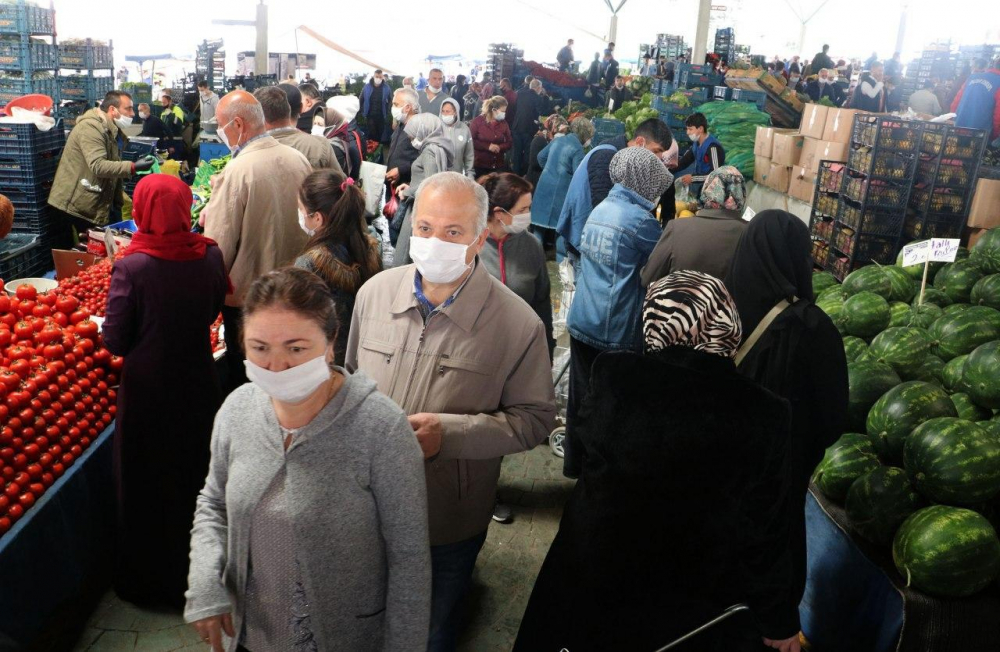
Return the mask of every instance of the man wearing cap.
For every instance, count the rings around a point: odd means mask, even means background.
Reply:
[[[163,109],[160,116],[161,120],[164,124],[170,137],[175,138],[181,138],[186,120],[185,112],[180,107],[172,102],[172,96],[166,92],[161,95],[161,104]]]
[[[326,126],[325,137],[331,141],[337,160],[345,174],[358,182],[360,175],[360,168],[365,150],[363,137],[358,130],[355,122],[355,118],[360,108],[360,103],[357,97],[350,95],[343,95],[329,98],[326,103]]]
[[[329,141],[322,137],[304,133],[295,127],[298,116],[296,110],[301,110],[301,96],[296,86],[289,84],[263,87],[254,92],[254,96],[260,103],[263,110],[267,133],[279,142],[300,152],[308,159],[314,170],[331,168],[339,172],[343,172],[335,157],[334,150]]]

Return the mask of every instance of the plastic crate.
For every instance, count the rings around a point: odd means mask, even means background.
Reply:
[[[766,103],[767,93],[763,91],[757,91],[735,88],[732,91],[731,99],[738,102],[751,103],[755,104],[760,111],[764,111]]]
[[[718,86],[724,84],[724,77],[716,74],[701,74],[689,73],[680,77],[681,85],[689,89],[696,88],[705,87],[707,92],[708,88]]]
[[[15,216],[21,210],[37,211],[47,208],[47,202],[52,184],[51,180],[32,185],[12,183],[0,176],[0,194],[5,195],[12,203],[15,209]]]
[[[661,113],[672,113],[685,116],[693,114],[697,109],[692,106],[684,106],[669,101],[668,97],[662,96],[653,97],[652,106],[653,109]]]
[[[30,154],[0,155],[0,176],[4,183],[18,183],[26,185],[34,185],[41,182],[50,181],[54,178],[62,150],[50,150],[52,151]]]
[[[986,131],[977,129],[958,127],[946,124],[926,123],[924,127],[920,148],[923,153],[935,156],[943,154],[946,159],[975,160],[981,158],[983,149],[986,143]]]
[[[907,181],[913,178],[917,158],[917,154],[891,150],[885,150],[881,148],[855,145],[851,147],[848,157],[848,167],[854,172],[866,175],[867,177],[897,181]]]
[[[123,149],[121,154],[122,160],[132,161],[136,161],[146,156],[156,154],[156,142],[146,142],[135,139],[131,139]],[[624,133],[624,125],[622,123],[622,133]],[[619,122],[617,121],[606,121],[609,122]],[[595,124],[599,120],[594,120]]]
[[[60,45],[58,49],[58,60],[60,68],[82,70],[113,69],[113,54],[111,46],[88,45]]]
[[[727,101],[731,99],[732,95],[732,89],[727,86],[716,86],[713,90],[713,96],[714,100]]]
[[[19,71],[19,72],[36,70],[55,69],[57,65],[57,48],[51,44],[29,41],[25,43],[23,38],[21,42],[11,41],[0,41],[0,70]]]
[[[820,161],[817,177],[817,192],[826,193],[840,193],[842,187],[844,174],[846,169],[843,163],[828,161]]]
[[[60,231],[68,228],[68,224],[59,218],[56,212],[50,206],[33,210],[20,209],[16,211],[11,232],[33,234],[47,236],[55,234]]]
[[[815,213],[811,219],[810,230],[814,239],[819,239],[828,242],[833,235],[834,225],[834,220]]]
[[[858,113],[855,117],[852,139],[855,144],[875,148],[904,152],[916,152],[921,143],[922,128],[925,123],[904,120],[890,116]]]
[[[16,4],[0,4],[0,34],[19,34],[50,35],[54,33],[54,17],[51,9],[24,4],[14,3]]]
[[[596,118],[592,121],[595,128],[595,134],[592,142],[599,143],[606,140],[612,139],[625,134],[626,130],[624,123],[616,119]]]
[[[920,183],[931,185],[938,187],[966,188],[970,186],[975,178],[974,166],[971,162],[954,159],[942,159],[939,166],[935,156],[934,160],[920,160],[915,178]]]
[[[924,214],[912,212],[907,216],[904,228],[904,234],[911,239],[940,238],[961,238],[965,225],[965,216],[950,214]]]
[[[695,107],[701,104],[708,102],[708,88],[699,88],[695,89],[679,88],[680,89],[670,88],[669,92],[661,93],[663,103],[670,103],[669,97],[677,93],[679,93],[686,97],[691,105],[689,108]],[[654,103],[653,108],[658,108]]]
[[[848,201],[841,201],[839,213],[837,219],[843,225],[859,233],[887,237],[896,237],[902,230],[904,218],[904,213],[900,211],[883,210],[878,208],[857,206]]]
[[[39,247],[37,235],[12,233],[0,241],[0,277],[8,281],[21,278],[31,278],[32,262],[37,259],[34,255]]]
[[[72,75],[59,78],[59,91],[61,100],[76,100],[92,102],[102,99],[106,93],[114,89],[114,77],[97,77],[89,75]]]
[[[59,100],[57,79],[53,77],[44,79],[40,79],[9,77],[0,77],[0,106],[6,105],[7,103],[24,95],[35,93],[51,96],[55,102]]]
[[[955,192],[949,189],[933,189],[926,187],[924,188],[913,188],[911,206],[923,208],[928,213],[945,213],[955,215],[964,214],[969,206],[969,192]]]
[[[853,239],[852,244],[853,250],[850,255],[838,255],[837,250],[832,250],[828,261],[827,268],[837,279],[842,281],[851,272],[859,268],[872,263],[876,263],[881,265],[894,264],[899,245],[898,238],[886,238],[862,235]]]
[[[34,124],[0,123],[0,157],[28,155],[32,155],[61,150],[65,145],[65,134],[61,123],[57,122],[55,126],[48,131],[41,131]],[[1,182],[4,177],[0,177]]]
[[[906,206],[909,199],[910,182],[900,182],[871,179],[850,172],[845,176],[842,196],[864,206],[869,207],[900,210]]]

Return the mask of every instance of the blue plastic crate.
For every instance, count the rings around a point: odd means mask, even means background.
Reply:
[[[681,76],[681,85],[687,88],[698,88],[705,87],[706,91],[711,87],[722,85],[724,82],[724,77],[716,74],[702,74],[688,73]]]
[[[114,77],[97,77],[89,75],[71,75],[59,77],[59,91],[61,100],[77,100],[91,102],[103,99],[105,94],[114,89]]]
[[[49,35],[54,34],[55,23],[52,9],[17,3],[19,4],[0,4],[0,34],[20,34]]]
[[[65,134],[61,123],[57,122],[55,126],[48,131],[41,131],[34,124],[0,123],[0,157],[32,155],[61,150],[65,145]]]
[[[54,234],[68,226],[50,206],[33,210],[21,209],[16,211],[12,227],[12,232],[42,235],[49,235]]]
[[[732,100],[738,102],[751,103],[755,104],[760,111],[764,111],[767,97],[766,91],[756,91],[740,89],[732,89]]]
[[[36,259],[35,250],[39,248],[37,235],[29,234],[18,234],[12,233],[0,241],[0,277],[8,281],[23,278],[28,278],[32,276],[29,272],[33,270],[32,262]]]
[[[57,79],[53,77],[42,79],[7,77],[0,77],[0,107],[13,100],[24,95],[35,93],[47,95],[57,102],[59,98],[58,91]]]
[[[0,41],[0,70],[23,71],[53,69],[57,68],[57,48],[51,44],[34,42]]]
[[[19,210],[35,211],[46,209],[48,197],[51,190],[52,180],[35,184],[24,184],[13,182],[0,176],[0,194],[5,195],[12,203],[15,209],[15,216]]]
[[[732,91],[733,90],[726,86],[716,86],[713,90],[713,99],[716,100],[727,101],[731,99]]]
[[[598,142],[616,137],[625,134],[626,131],[624,123],[616,119],[596,118],[592,120],[595,130],[594,142]]]
[[[81,70],[112,69],[113,65],[112,47],[88,44],[86,45],[60,45],[58,49],[58,64],[60,68]]]
[[[32,154],[0,155],[0,177],[6,183],[10,182],[31,185],[53,180],[55,175],[61,153],[61,150],[53,150],[46,152],[41,152]]]

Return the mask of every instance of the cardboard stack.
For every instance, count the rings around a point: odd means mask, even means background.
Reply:
[[[967,223],[969,228],[965,231],[968,243],[968,247],[972,247],[981,235],[987,230],[1000,227],[1000,188],[1000,180],[990,179],[980,179],[976,187],[971,206]]]

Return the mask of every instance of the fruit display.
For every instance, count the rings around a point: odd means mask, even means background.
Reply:
[[[113,263],[109,259],[105,258],[75,275],[61,280],[55,292],[59,297],[70,297],[74,298],[93,315],[103,317],[105,313]]]
[[[891,549],[896,567],[908,585],[936,597],[970,596],[991,584],[1000,574],[1000,542],[993,524],[1000,502],[1000,310],[1000,231],[991,231],[980,238],[972,252],[960,251],[956,262],[930,266],[922,304],[919,289],[924,269],[870,265],[851,272],[838,287],[820,272],[813,276],[820,291],[816,303],[833,321],[842,334],[848,365],[849,400],[847,432],[828,450],[812,475],[815,488],[830,500],[844,506],[849,525],[858,536]]]
[[[97,323],[91,320],[89,312],[77,299],[52,292],[39,294],[33,286],[25,284],[16,288],[16,297],[0,296],[0,402],[0,481],[0,535],[7,531],[83,453],[111,423],[116,413],[116,388],[124,361],[103,347]]]

